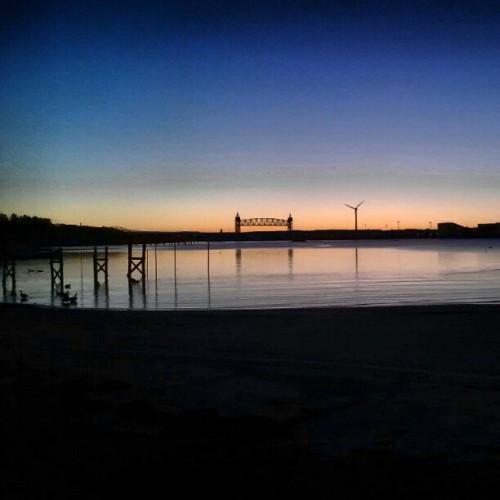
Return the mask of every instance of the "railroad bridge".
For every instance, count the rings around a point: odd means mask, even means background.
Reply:
[[[288,219],[268,218],[259,218],[241,219],[238,212],[235,218],[235,233],[241,233],[241,226],[283,226],[288,228],[288,231],[292,231],[293,227],[293,219],[290,213]]]

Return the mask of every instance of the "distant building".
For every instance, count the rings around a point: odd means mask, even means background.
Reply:
[[[469,230],[469,228],[460,225],[452,222],[445,222],[441,223],[438,223],[438,232],[440,237],[464,237]]]
[[[495,223],[479,224],[478,225],[477,230],[478,236],[483,237],[500,237],[500,222]]]

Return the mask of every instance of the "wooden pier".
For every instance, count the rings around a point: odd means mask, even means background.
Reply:
[[[108,276],[109,278],[108,269],[108,248],[106,245],[104,252],[104,256],[99,256],[97,248],[98,247],[94,247],[93,260],[94,282],[94,287],[98,288],[100,284],[99,279],[99,273],[102,273],[104,276],[104,283],[106,287],[108,284]]]
[[[154,268],[154,279],[158,284],[158,263],[157,246],[173,246],[173,267],[175,295],[177,300],[177,251],[179,246],[191,246],[206,245],[207,253],[207,271],[208,281],[210,287],[210,243],[206,240],[194,240],[182,237],[170,239],[159,243],[157,237],[145,237],[141,242],[131,239],[128,243],[127,275],[131,303],[129,307],[133,307],[134,296],[142,303],[142,307],[146,307],[146,288],[145,283],[148,278],[149,266],[149,253],[148,246],[152,246],[151,263]],[[16,261],[21,260],[37,259],[49,261],[50,273],[50,282],[53,306],[56,294],[62,297],[62,293],[67,293],[72,284],[65,284],[64,261],[63,248],[56,249],[43,249],[26,254],[18,254],[17,256],[3,255],[0,259],[2,266],[2,280],[4,300],[15,301],[16,283]],[[109,292],[108,288],[109,274],[109,247],[100,248],[93,246],[93,273],[95,304],[97,308],[100,300],[104,295],[106,307],[109,307]],[[83,291],[83,264],[81,264],[81,278]],[[6,299],[9,290],[13,299]],[[139,283],[143,285],[138,287],[134,285]],[[30,268],[27,272],[35,272]],[[101,285],[105,285],[100,293]],[[36,272],[43,272],[41,269]]]

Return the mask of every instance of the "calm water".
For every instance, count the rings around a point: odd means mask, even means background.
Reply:
[[[500,303],[500,240],[459,240],[447,241],[427,240],[393,241],[278,243],[231,243],[211,244],[209,253],[206,245],[173,247],[165,246],[148,247],[148,277],[144,286],[140,283],[129,286],[127,278],[127,247],[110,247],[108,289],[103,285],[94,291],[92,248],[64,249],[64,282],[71,285],[71,293],[78,293],[78,307],[157,309],[196,308],[267,308],[325,306],[344,306],[452,303]],[[60,299],[51,293],[49,260],[17,261],[16,270],[16,289],[29,294],[29,303],[61,305]],[[20,300],[10,296],[11,285],[9,280],[1,300],[8,302]]]

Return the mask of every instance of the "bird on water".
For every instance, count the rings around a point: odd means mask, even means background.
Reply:
[[[65,292],[62,296],[62,301],[63,305],[69,305],[76,304],[77,302],[77,293],[75,293],[75,295],[71,297],[68,292]]]

